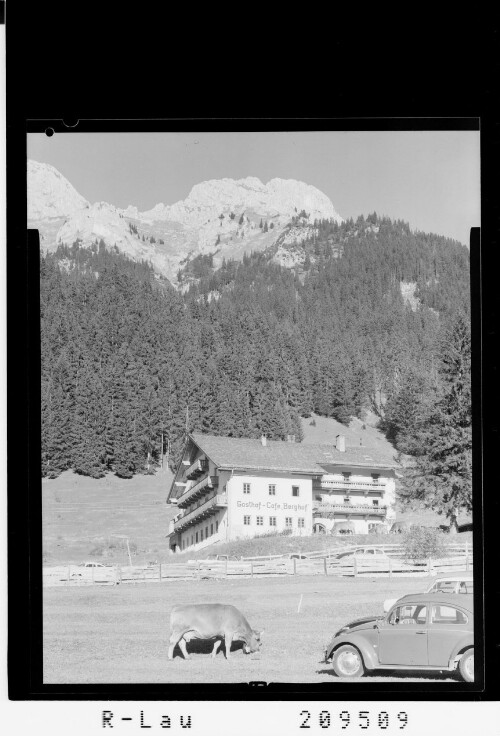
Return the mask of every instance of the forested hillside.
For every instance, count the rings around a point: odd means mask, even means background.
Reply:
[[[157,277],[148,265],[134,263],[102,246],[83,250],[78,244],[41,257],[42,413],[42,474],[53,476],[68,468],[96,478],[111,470],[122,477],[152,471],[169,448],[171,466],[177,463],[185,429],[237,436],[258,436],[263,432],[275,440],[294,433],[301,440],[300,418],[314,411],[345,423],[368,408],[378,413],[388,434],[397,443],[401,427],[401,401],[410,393],[417,402],[439,387],[441,336],[457,314],[469,311],[469,260],[467,248],[446,238],[411,232],[407,224],[373,216],[339,224],[327,221],[315,222],[310,235],[289,248],[298,254],[296,267],[288,270],[273,261],[274,251],[246,256],[242,263],[226,262],[216,271],[210,258],[186,265],[192,285],[184,295]],[[401,282],[413,284],[414,308],[402,297]]]

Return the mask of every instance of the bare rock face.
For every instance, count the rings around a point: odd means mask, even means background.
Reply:
[[[327,196],[313,186],[294,180],[273,179],[265,185],[257,178],[209,180],[194,186],[186,199],[170,205],[160,204],[142,213],[132,204],[123,210],[103,202],[90,205],[55,168],[31,160],[28,165],[28,219],[36,222],[42,234],[42,248],[51,249],[62,243],[70,244],[78,238],[84,246],[103,240],[108,247],[115,246],[130,258],[149,261],[161,273],[173,281],[183,259],[201,254],[216,254],[216,263],[224,258],[240,259],[246,252],[263,250],[274,244],[288,229],[293,217],[312,225],[315,219],[333,219],[340,223],[342,219]]]
[[[53,218],[67,217],[89,205],[86,199],[82,197],[64,176],[50,165],[29,160],[28,165],[27,178],[28,220],[39,220]]]

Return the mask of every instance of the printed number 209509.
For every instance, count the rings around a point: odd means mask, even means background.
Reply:
[[[318,728],[327,729],[335,726],[345,730],[350,727],[358,728],[363,730],[367,730],[371,727],[371,733],[375,730],[385,730],[392,726],[399,727],[400,731],[408,725],[408,714],[403,711],[391,715],[386,711],[382,711],[373,713],[369,711],[360,711],[356,713],[352,713],[346,710],[336,713],[324,710],[314,715],[310,711],[304,710],[300,714],[301,720],[300,729]]]

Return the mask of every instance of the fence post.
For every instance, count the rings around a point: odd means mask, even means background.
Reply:
[[[293,558],[293,574],[296,575],[296,562],[297,562],[296,558]]]
[[[253,570],[253,561],[250,562],[251,577],[253,578],[254,575]]]
[[[353,562],[353,572],[355,577],[357,577],[358,573],[358,569],[357,560],[355,556],[354,555]]]
[[[327,564],[327,558],[325,557],[323,558],[324,568],[324,574],[327,575],[328,575]]]
[[[428,558],[428,574],[430,575],[432,571],[432,562],[431,558]]]
[[[389,557],[389,577],[392,578],[393,576],[393,561],[391,557]]]
[[[162,565],[163,564],[159,563],[159,582],[161,582],[162,578]]]
[[[225,576],[227,579],[228,573],[228,560],[226,556],[225,563]]]
[[[68,566],[67,575],[67,583],[69,586],[70,580],[70,566]]]
[[[95,569],[93,565],[91,568],[91,575],[92,585],[94,585],[94,578],[95,576],[94,571]]]

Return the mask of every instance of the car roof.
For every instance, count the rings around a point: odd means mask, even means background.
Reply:
[[[452,604],[462,608],[464,608],[473,613],[473,594],[458,594],[454,593],[436,594],[423,594],[409,594],[397,600],[397,604],[422,603],[428,603],[448,605],[448,606]]]
[[[435,576],[434,582],[438,581],[447,580],[473,580],[473,574],[470,570],[466,572],[459,572],[442,574]]]

